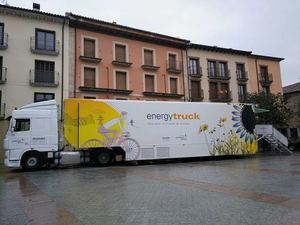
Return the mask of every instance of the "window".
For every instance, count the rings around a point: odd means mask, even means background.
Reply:
[[[262,88],[262,92],[266,95],[270,94],[270,87],[268,86],[263,86]]]
[[[245,96],[247,92],[246,87],[246,85],[238,85],[238,94],[242,96]]]
[[[290,137],[293,138],[298,138],[298,133],[297,128],[290,128]]]
[[[96,82],[95,83],[96,78],[95,80],[96,73],[95,68],[93,68],[85,67],[84,70],[84,87],[96,88],[94,87],[96,86],[95,84]]]
[[[268,70],[267,66],[260,66],[261,77],[262,81],[268,81],[269,80],[268,77],[269,79],[268,74]]]
[[[53,83],[54,85],[55,79],[54,69],[55,65],[54,62],[44,61],[39,60],[35,60],[35,77],[34,79],[35,83]]]
[[[36,93],[38,92],[34,93],[34,102],[38,102],[50,100],[55,99],[55,94],[53,93]]]
[[[236,65],[237,78],[240,79],[246,78],[245,77],[245,68],[244,64],[238,63]]]
[[[219,62],[219,67],[220,77],[226,77],[227,75],[227,63],[223,62]]]
[[[192,75],[198,75],[200,74],[199,67],[199,60],[195,58],[189,58],[189,74]]]
[[[4,71],[3,66],[3,58],[4,57],[0,56],[0,81],[4,81],[5,79],[3,72]]]
[[[95,58],[95,40],[91,39],[84,38],[84,56],[86,57],[90,57]]]
[[[126,46],[124,45],[119,44],[115,44],[115,60],[120,62],[124,62],[128,61],[126,59]]]
[[[16,119],[16,123],[14,128],[14,132],[27,131],[31,130],[30,129],[30,119]]]
[[[116,89],[125,90],[127,90],[127,74],[126,72],[118,71],[116,73]]]
[[[214,61],[208,61],[208,76],[216,76],[216,62]]]
[[[201,94],[201,86],[199,81],[191,81],[191,95],[192,99],[200,99],[202,97]]]
[[[213,99],[217,99],[218,97],[218,84],[214,82],[210,82],[209,85],[210,98]]]
[[[173,94],[177,94],[178,92],[178,79],[173,77],[171,77],[170,80],[170,93]]]
[[[4,23],[0,23],[0,45],[4,45]]]
[[[155,92],[155,79],[154,75],[145,75],[145,91],[148,92]]]
[[[144,50],[144,64],[147,65],[154,66],[154,57],[153,50],[145,49]]]
[[[38,29],[36,29],[36,37],[35,48],[39,50],[55,51],[55,32],[51,31],[47,31]]]
[[[221,83],[220,93],[222,97],[228,97],[229,93],[229,87],[228,83]]]
[[[170,69],[176,69],[176,55],[174,54],[170,54],[169,53],[168,58],[169,65],[168,65]]]

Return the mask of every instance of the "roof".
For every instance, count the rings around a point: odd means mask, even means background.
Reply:
[[[204,50],[218,52],[232,54],[243,55],[247,56],[251,55],[252,52],[250,51],[246,51],[240,50],[229,48],[224,48],[216,46],[211,46],[199,44],[191,43],[190,46],[190,48]]]
[[[283,58],[276,57],[261,55],[251,54],[251,56],[249,57],[253,58],[266,60],[270,60],[279,62],[285,59]]]
[[[13,6],[5,5],[0,4],[0,13],[10,14],[20,16],[32,16],[36,18],[37,19],[49,19],[56,22],[63,22],[65,18],[66,17],[61,15],[49,13],[36,10],[22,8]]]
[[[286,94],[298,92],[300,92],[300,82],[296,83],[283,87],[283,93]]]
[[[151,42],[169,46],[182,48],[186,48],[190,42],[189,40],[177,38],[165,35],[147,31],[134,28],[104,21],[78,15],[70,13],[66,13],[66,17],[70,20],[70,26],[102,33],[133,39],[147,42]]]

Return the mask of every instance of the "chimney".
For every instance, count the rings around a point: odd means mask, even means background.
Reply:
[[[36,3],[33,3],[33,10],[38,11],[40,11],[40,4]]]

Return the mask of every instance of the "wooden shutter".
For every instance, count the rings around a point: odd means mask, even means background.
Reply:
[[[228,98],[229,96],[229,87],[227,83],[223,83],[222,82],[221,87],[220,93],[223,98]]]
[[[198,98],[202,97],[200,95],[200,82],[198,81],[191,81],[191,94],[192,98]]]
[[[122,45],[120,45],[116,44],[115,47],[115,57],[116,59],[114,60],[121,62],[126,62],[126,46]]]
[[[174,69],[176,69],[176,55],[173,54],[169,54],[169,68]]]
[[[217,83],[212,83],[212,81],[209,85],[210,97],[212,99],[216,99],[218,97],[217,90]]]
[[[147,65],[152,65],[153,67],[154,63],[153,56],[153,51],[151,50],[144,50],[144,64]]]
[[[89,57],[95,57],[95,40],[88,39],[84,39],[84,56]]]
[[[95,69],[93,68],[84,68],[84,86],[87,87],[95,88]]]
[[[178,92],[177,85],[177,78],[170,78],[170,93],[175,94],[179,93]]]
[[[127,88],[127,76],[126,72],[118,72],[120,71],[116,72],[116,89],[126,90]]]
[[[148,92],[155,92],[154,77],[155,76],[149,75],[145,75],[145,91]]]

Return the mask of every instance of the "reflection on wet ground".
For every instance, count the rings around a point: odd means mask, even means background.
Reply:
[[[105,224],[216,224],[300,224],[300,154],[291,156],[273,156],[217,161],[205,161],[135,166],[128,166],[124,165],[104,168],[93,167],[45,170],[34,172],[10,171],[0,165],[0,224],[6,225],[31,224],[76,224],[84,224],[88,225]]]

